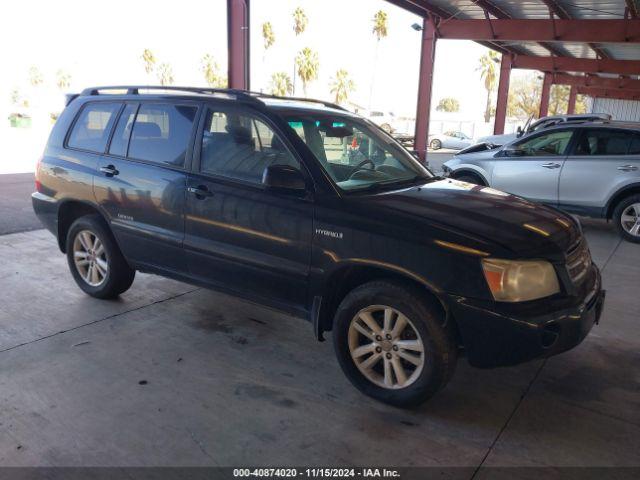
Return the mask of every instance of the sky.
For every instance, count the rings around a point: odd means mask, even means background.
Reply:
[[[22,0],[18,2],[2,2],[0,9],[0,59],[4,68],[0,78],[0,110],[3,115],[13,108],[9,100],[11,91],[16,89],[34,105],[38,104],[53,109],[60,108],[63,96],[55,85],[56,72],[62,69],[72,76],[70,91],[76,92],[88,86],[116,84],[158,84],[156,76],[145,73],[141,56],[145,48],[151,49],[159,63],[166,62],[172,66],[176,85],[205,86],[200,61],[205,54],[211,54],[225,73],[227,64],[226,0],[183,0],[177,3],[159,0],[112,0],[105,2],[70,0],[42,1]],[[337,69],[346,68],[357,86],[350,99],[360,105],[405,116],[415,116],[421,33],[410,27],[421,19],[382,0],[251,0],[251,86],[253,90],[268,89],[270,75],[277,70],[293,74],[295,53],[307,45],[318,52],[320,63],[319,78],[309,85],[308,96],[330,99],[329,84]],[[482,114],[487,96],[476,68],[479,58],[487,49],[475,43],[464,41],[438,41],[432,102],[435,106],[441,97],[453,96],[460,101],[460,117],[477,120]],[[381,9],[388,13],[389,35],[377,44],[372,31],[374,13]],[[292,13],[298,5],[304,9],[309,19],[307,30],[298,37],[294,35]],[[265,54],[260,27],[266,21],[271,21],[277,41]],[[44,77],[44,84],[36,89],[29,85],[29,68],[36,66]],[[302,87],[298,82],[296,94],[302,94]]]

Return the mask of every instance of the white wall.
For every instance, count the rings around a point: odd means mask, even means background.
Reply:
[[[600,98],[588,98],[588,110],[592,113],[606,113],[612,115],[613,120],[631,121],[640,122],[640,101],[623,100]]]

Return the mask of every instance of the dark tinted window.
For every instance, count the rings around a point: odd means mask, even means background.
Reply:
[[[195,106],[186,106],[166,104],[141,104],[133,128],[129,146],[128,157],[176,166],[184,165],[185,155],[192,129],[197,109]]]
[[[251,116],[247,115],[208,111],[202,142],[201,171],[254,183],[261,183],[264,170],[267,166],[275,164],[291,165],[299,169],[299,163],[285,147],[283,143],[270,127],[263,122]]]
[[[633,134],[631,143],[630,148],[628,153],[631,155],[640,155],[640,135],[636,134]]]
[[[127,104],[124,109],[119,119],[110,145],[109,152],[114,155],[126,156],[129,139],[134,120],[137,107],[137,104]]]
[[[576,148],[576,155],[627,155],[631,142],[633,138],[633,134],[629,132],[610,130],[602,130],[590,129],[584,131]]]
[[[110,103],[96,102],[87,104],[82,110],[70,134],[67,144],[70,147],[82,149],[100,153],[104,152],[110,131],[118,111],[122,104],[120,103]]]

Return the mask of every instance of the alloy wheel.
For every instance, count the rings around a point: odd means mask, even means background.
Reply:
[[[73,245],[73,255],[76,268],[82,279],[88,284],[93,287],[98,287],[104,282],[107,276],[109,267],[105,249],[103,244],[96,234],[88,230],[82,230],[76,235]]]
[[[380,305],[373,305],[359,311],[351,321],[348,333],[348,341],[351,357],[360,372],[371,382],[381,387],[389,389],[399,389],[409,387],[420,375],[425,361],[424,345],[419,333],[409,318],[392,307]]]
[[[636,237],[640,236],[640,203],[633,203],[624,209],[621,216],[621,224],[624,230],[631,235],[636,236]]]

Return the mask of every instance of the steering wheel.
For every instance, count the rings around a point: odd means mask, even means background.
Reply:
[[[371,159],[367,158],[363,160],[354,167],[355,170],[359,170],[363,168],[362,167],[368,163],[372,166],[371,170],[375,170],[376,166],[374,162]]]

